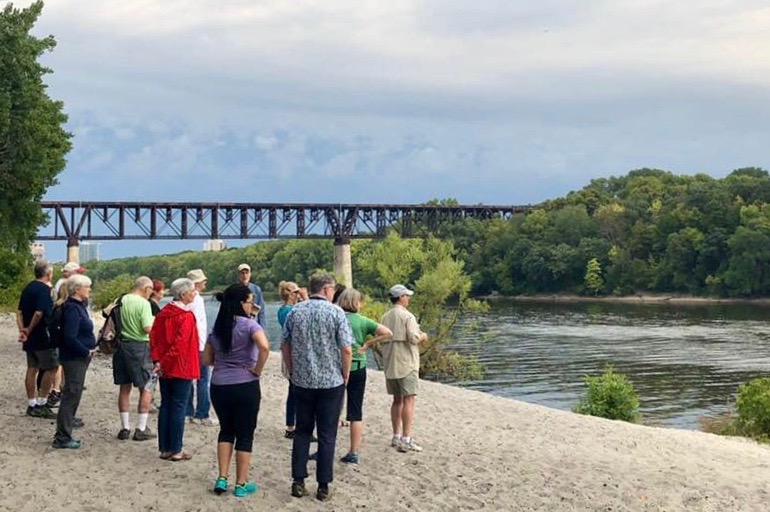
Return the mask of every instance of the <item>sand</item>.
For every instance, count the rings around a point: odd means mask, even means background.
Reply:
[[[300,499],[290,497],[290,441],[283,438],[283,414],[287,382],[281,377],[278,353],[271,355],[262,383],[263,398],[256,436],[252,476],[260,486],[258,494],[242,499],[210,492],[217,474],[215,455],[217,428],[187,425],[184,447],[195,456],[190,462],[173,463],[159,460],[155,442],[118,441],[117,389],[112,385],[109,358],[96,358],[89,371],[79,414],[87,425],[76,433],[84,442],[80,450],[53,450],[50,445],[55,428],[54,421],[26,417],[23,378],[25,362],[8,315],[0,320],[0,473],[0,511],[212,511],[216,510],[453,511],[475,510],[610,511],[764,511],[770,509],[770,448],[746,440],[725,438],[705,433],[648,427],[592,418],[435,383],[422,382],[418,399],[415,435],[425,452],[404,454],[390,448],[389,402],[381,372],[370,371],[365,407],[366,429],[359,466],[335,464],[334,496],[329,503],[320,503],[311,496]],[[337,457],[344,454],[350,438],[344,428],[339,435]],[[314,493],[315,483],[311,476],[307,487]],[[155,429],[156,416],[151,416],[151,428]]]

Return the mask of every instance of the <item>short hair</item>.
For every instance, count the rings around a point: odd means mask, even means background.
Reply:
[[[389,297],[391,303],[394,304],[398,303],[400,301],[401,297]]]
[[[290,297],[291,293],[299,287],[296,282],[290,281],[280,281],[278,287],[278,291],[280,296],[283,301],[287,301]]]
[[[317,294],[321,293],[323,289],[327,286],[334,286],[336,282],[335,278],[332,274],[324,273],[318,273],[311,276],[309,286],[309,290],[311,294]]]
[[[34,265],[34,274],[36,279],[40,279],[44,277],[49,274],[53,270],[51,266],[46,260],[37,260]]]
[[[142,290],[147,287],[153,287],[153,282],[149,277],[143,276],[139,276],[136,280],[133,287],[133,290]]]
[[[337,303],[345,312],[357,313],[363,300],[363,294],[359,291],[353,288],[346,288],[339,296]]]
[[[66,284],[67,290],[69,295],[72,296],[77,290],[79,288],[91,286],[92,282],[91,279],[84,275],[80,274],[74,274],[67,279]]]
[[[170,288],[170,293],[173,300],[181,300],[182,295],[187,293],[195,288],[193,281],[187,278],[178,278],[171,283]]]

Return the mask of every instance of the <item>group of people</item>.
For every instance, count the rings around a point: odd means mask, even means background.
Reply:
[[[221,305],[212,329],[208,330],[202,294],[208,281],[201,268],[189,271],[186,277],[174,280],[168,290],[172,300],[161,308],[159,302],[166,292],[163,282],[142,276],[135,281],[132,291],[118,298],[111,308],[120,308],[120,342],[112,357],[114,383],[119,386],[118,403],[121,424],[117,438],[141,441],[157,438],[161,460],[188,461],[193,456],[184,451],[184,424],[218,425],[217,456],[219,472],[213,491],[221,495],[229,490],[231,459],[235,458],[234,496],[244,497],[258,490],[248,474],[261,399],[260,378],[270,352],[265,330],[265,305],[261,288],[251,282],[251,267],[245,263],[238,267],[238,281],[215,296]],[[330,499],[338,427],[349,422],[351,447],[339,461],[358,465],[363,434],[363,407],[366,384],[367,351],[377,345],[382,356],[388,393],[392,395],[391,415],[393,434],[390,444],[400,452],[418,452],[423,450],[411,437],[419,375],[419,345],[428,339],[407,307],[414,292],[399,284],[388,291],[393,306],[378,323],[359,314],[364,298],[360,291],[337,284],[332,274],[314,274],[307,289],[289,281],[280,282],[279,291],[283,303],[276,316],[283,330],[281,347],[283,372],[288,379],[285,436],[293,441],[291,495],[300,498],[309,494],[305,485],[311,442],[317,439],[316,498],[323,501]],[[44,260],[35,263],[35,279],[22,292],[17,313],[19,339],[27,356],[26,388],[29,401],[27,415],[58,419],[53,448],[80,448],[81,442],[73,437],[73,430],[84,425],[76,416],[88,367],[98,347],[88,306],[92,281],[75,265],[66,266],[58,286],[64,290],[54,306],[51,282],[52,268]],[[155,384],[160,388],[157,434],[147,426]],[[139,389],[138,416],[132,436],[129,407],[132,388]],[[347,393],[345,422],[340,416]],[[64,380],[60,394],[57,389],[58,379]],[[219,421],[209,414],[212,404]]]

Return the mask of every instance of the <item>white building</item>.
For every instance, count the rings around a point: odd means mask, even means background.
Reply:
[[[83,242],[81,241],[79,245],[79,261],[81,265],[89,261],[100,261],[100,243],[90,242]]]
[[[225,250],[227,246],[224,240],[220,239],[212,239],[204,242],[203,246],[203,250],[206,251],[217,252]]]

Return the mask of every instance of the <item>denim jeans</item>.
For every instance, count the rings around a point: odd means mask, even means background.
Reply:
[[[182,451],[185,425],[185,411],[191,393],[192,381],[174,378],[159,378],[161,397],[161,403],[158,418],[158,435],[159,451],[163,453],[178,453]]]
[[[80,403],[84,385],[86,373],[90,362],[90,358],[74,358],[74,359],[61,362],[64,378],[64,387],[57,417],[57,427],[55,437],[55,441],[65,442],[73,441],[72,434],[74,418]]]
[[[307,465],[310,443],[314,426],[316,427],[318,440],[318,449],[316,473],[316,479],[319,484],[327,484],[332,482],[338,423],[344,390],[344,384],[335,388],[325,389],[311,389],[294,386],[294,392],[296,399],[296,426],[292,454],[292,478],[296,481],[303,480],[308,476]]]
[[[286,420],[285,424],[287,427],[291,427],[295,426],[296,422],[296,399],[294,393],[294,386],[290,381],[286,401],[286,406],[285,410]]]
[[[200,370],[200,379],[196,380],[194,392],[191,392],[186,409],[186,416],[198,419],[208,418],[210,415],[211,402],[210,401],[210,393],[211,367],[204,365],[202,361],[203,351],[199,353]],[[197,398],[197,407],[194,406],[193,397],[193,393]]]

